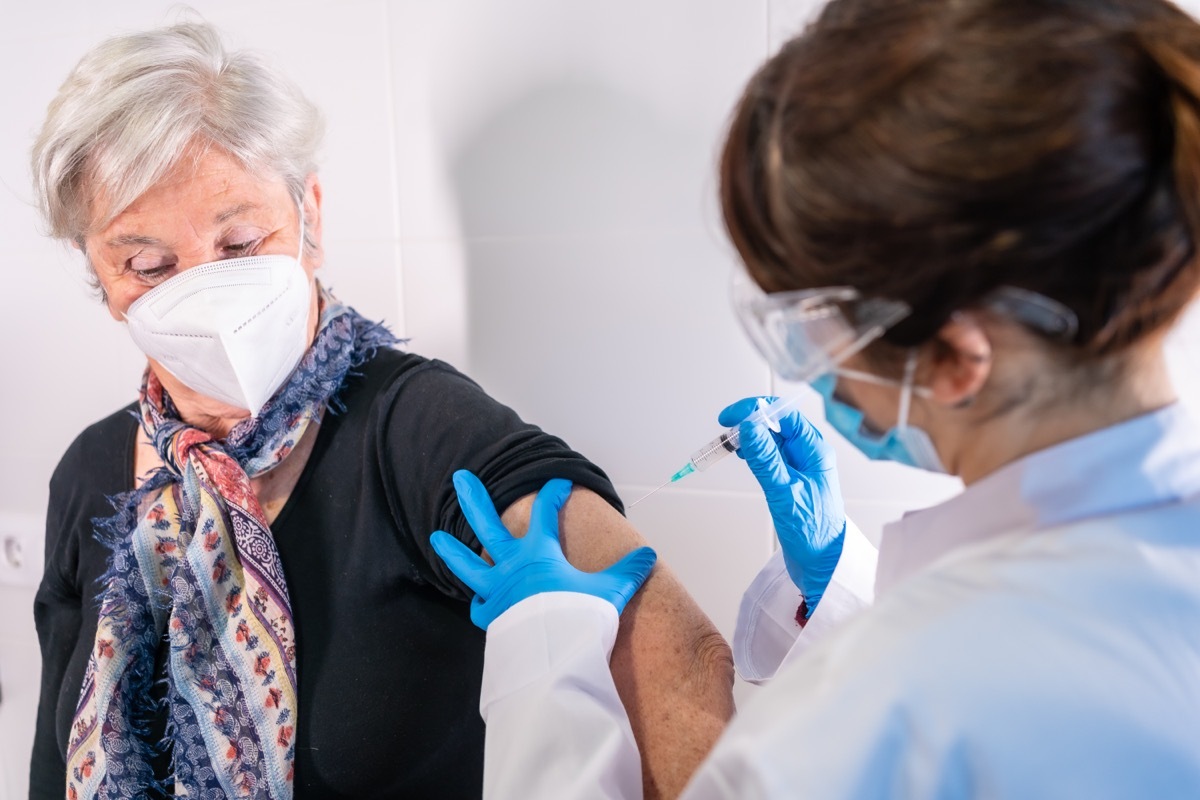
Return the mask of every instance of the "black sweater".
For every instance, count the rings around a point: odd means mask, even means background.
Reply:
[[[290,498],[271,526],[287,579],[296,627],[299,720],[296,735],[295,798],[477,797],[481,794],[484,727],[478,711],[484,636],[468,619],[468,592],[432,552],[427,538],[436,528],[449,531],[476,549],[480,547],[457,506],[450,478],[455,469],[468,468],[481,478],[501,510],[553,477],[567,478],[600,494],[620,510],[620,502],[604,473],[557,439],[526,423],[449,365],[394,350],[381,351],[343,388],[344,413],[326,413],[308,462]],[[108,551],[94,539],[92,519],[113,514],[106,498],[132,487],[137,422],[127,408],[87,428],[68,449],[51,479],[44,577],[34,605],[43,661],[40,702],[31,770],[31,798],[63,798],[65,789],[65,747],[97,622],[97,594]]]

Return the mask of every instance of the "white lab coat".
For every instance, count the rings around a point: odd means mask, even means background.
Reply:
[[[803,631],[794,621],[798,596],[777,556],[768,563],[744,598],[733,650],[743,676],[770,684],[735,718],[685,792],[685,798],[1200,798],[1200,428],[1179,405],[1026,456],[937,507],[908,515],[885,531],[875,572],[872,548],[852,532],[829,591]],[[501,616],[489,629],[481,710],[487,723],[485,796],[491,798],[640,798],[640,758],[606,663],[618,628],[614,607],[591,596],[559,593],[530,597]],[[876,572],[874,607],[855,614],[870,598],[870,573]]]

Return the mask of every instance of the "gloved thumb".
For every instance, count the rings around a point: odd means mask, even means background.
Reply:
[[[718,424],[728,428],[739,424],[753,413],[762,405],[774,402],[778,398],[771,396],[750,396],[737,401],[724,408],[718,415]]]
[[[619,614],[622,613],[627,603],[648,578],[657,560],[657,553],[649,546],[643,546],[625,556],[606,571],[618,580],[616,591],[617,597],[611,599]]]
[[[495,618],[491,608],[481,594],[476,594],[470,605],[470,617],[473,624],[486,631],[490,624]]]
[[[485,561],[462,542],[444,531],[435,531],[430,538],[431,545],[437,554],[451,571],[478,596],[487,593],[491,583],[491,568]]]

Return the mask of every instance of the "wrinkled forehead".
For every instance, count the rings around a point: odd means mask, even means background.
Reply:
[[[194,203],[208,201],[215,207],[229,203],[229,196],[242,196],[244,202],[289,206],[296,202],[284,178],[269,168],[250,164],[208,141],[196,139],[187,143],[174,158],[155,170],[118,170],[99,153],[83,174],[80,185],[81,193],[88,199],[84,235],[89,236],[108,229],[124,216],[158,211],[169,214],[180,200],[187,199]]]

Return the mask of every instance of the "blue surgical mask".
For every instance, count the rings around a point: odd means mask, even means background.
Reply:
[[[947,472],[928,434],[921,428],[908,425],[908,417],[912,395],[923,391],[913,385],[916,362],[916,350],[910,352],[903,381],[896,381],[867,373],[848,370],[838,370],[813,381],[810,385],[823,397],[826,418],[833,427],[854,446],[872,460],[889,460],[937,473]],[[835,393],[838,373],[850,378],[901,388],[900,406],[897,424],[882,434],[873,431],[867,423],[862,412],[847,403],[836,398]]]

